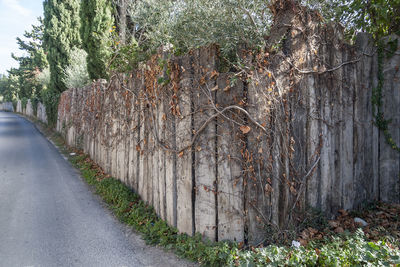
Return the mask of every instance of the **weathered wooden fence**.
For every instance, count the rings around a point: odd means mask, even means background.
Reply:
[[[323,24],[317,14],[295,6],[287,6],[278,11],[268,42],[270,46],[268,53],[256,54],[243,50],[239,51],[243,70],[236,72],[223,72],[224,61],[220,59],[217,47],[200,48],[182,56],[157,55],[131,73],[112,76],[109,83],[98,81],[84,88],[70,89],[62,94],[58,111],[57,129],[65,135],[69,145],[81,148],[108,172],[128,185],[156,210],[160,217],[187,234],[199,232],[213,240],[227,239],[255,243],[261,242],[269,229],[275,230],[284,229],[308,206],[319,208],[329,215],[342,208],[347,209],[356,208],[366,201],[378,200],[400,202],[400,154],[388,144],[388,137],[400,146],[400,56],[398,51],[379,51],[367,35],[359,35],[355,45],[349,45],[343,40],[341,27]],[[391,120],[385,134],[373,124],[378,111],[386,118]],[[388,42],[400,39],[394,35]],[[384,82],[380,94],[377,89]]]
[[[36,115],[37,119],[41,121],[42,122],[47,124],[48,123],[46,109],[44,105],[40,102],[39,102],[37,106],[37,110]]]
[[[14,108],[12,102],[2,102],[4,103],[0,103],[0,111],[6,111],[13,112],[14,110]]]
[[[47,115],[45,106],[40,102],[39,101],[36,108],[36,112],[34,111],[34,107],[30,99],[29,99],[25,107],[23,107],[21,99],[17,101],[16,112],[21,113],[28,116],[33,117],[35,117],[42,122],[47,124],[48,123],[47,119]]]
[[[20,113],[24,113],[24,111],[22,107],[22,102],[23,101],[19,100],[17,102],[16,108],[16,112]]]

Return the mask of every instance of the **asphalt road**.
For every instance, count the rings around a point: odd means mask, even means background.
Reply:
[[[158,248],[146,246],[140,237],[118,222],[99,199],[91,191],[73,167],[69,164],[52,144],[28,121],[12,113],[0,112],[0,266],[108,266],[186,266],[193,265],[177,258],[174,254],[165,252]]]

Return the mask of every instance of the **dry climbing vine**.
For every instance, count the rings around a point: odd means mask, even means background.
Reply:
[[[105,150],[99,160],[115,176],[125,180],[151,204],[162,218],[189,233],[196,231],[215,239],[243,239],[249,244],[264,244],[281,239],[290,240],[294,228],[305,220],[301,214],[309,204],[328,211],[342,205],[342,196],[330,196],[327,192],[343,192],[342,177],[333,177],[337,172],[340,176],[348,170],[339,165],[354,161],[348,159],[338,160],[334,157],[350,155],[354,148],[346,143],[343,131],[354,127],[345,124],[351,111],[345,104],[353,100],[349,91],[355,82],[342,75],[360,61],[362,57],[355,58],[351,50],[340,40],[335,39],[335,29],[320,24],[314,13],[290,6],[279,13],[273,33],[279,33],[273,48],[262,51],[254,51],[243,48],[237,50],[237,61],[232,62],[220,56],[218,48],[214,46],[192,50],[185,56],[167,55],[160,52],[128,74],[114,74],[108,86],[95,84],[85,92],[75,91],[69,95],[63,94],[61,117],[73,122],[78,135],[88,135],[89,151]],[[154,179],[166,179],[153,193]],[[192,226],[180,221],[184,216],[191,218]],[[86,102],[82,108],[77,103],[81,100]],[[349,53],[345,61],[342,54]],[[163,192],[162,199],[156,192]],[[326,175],[321,171],[332,171]]]

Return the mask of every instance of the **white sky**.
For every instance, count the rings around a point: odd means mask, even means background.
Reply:
[[[10,57],[12,52],[21,55],[16,42],[16,37],[23,37],[23,33],[27,30],[30,30],[32,24],[37,24],[37,17],[42,16],[43,18],[43,0],[0,0],[0,73],[3,74],[12,67],[18,67],[18,63]]]

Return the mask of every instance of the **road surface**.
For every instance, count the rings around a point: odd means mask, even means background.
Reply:
[[[186,266],[193,265],[177,258],[174,254],[165,252],[158,248],[146,246],[139,236],[117,221],[100,200],[93,194],[74,168],[67,162],[53,145],[39,133],[33,124],[14,114],[0,111],[0,266],[107,266]]]

